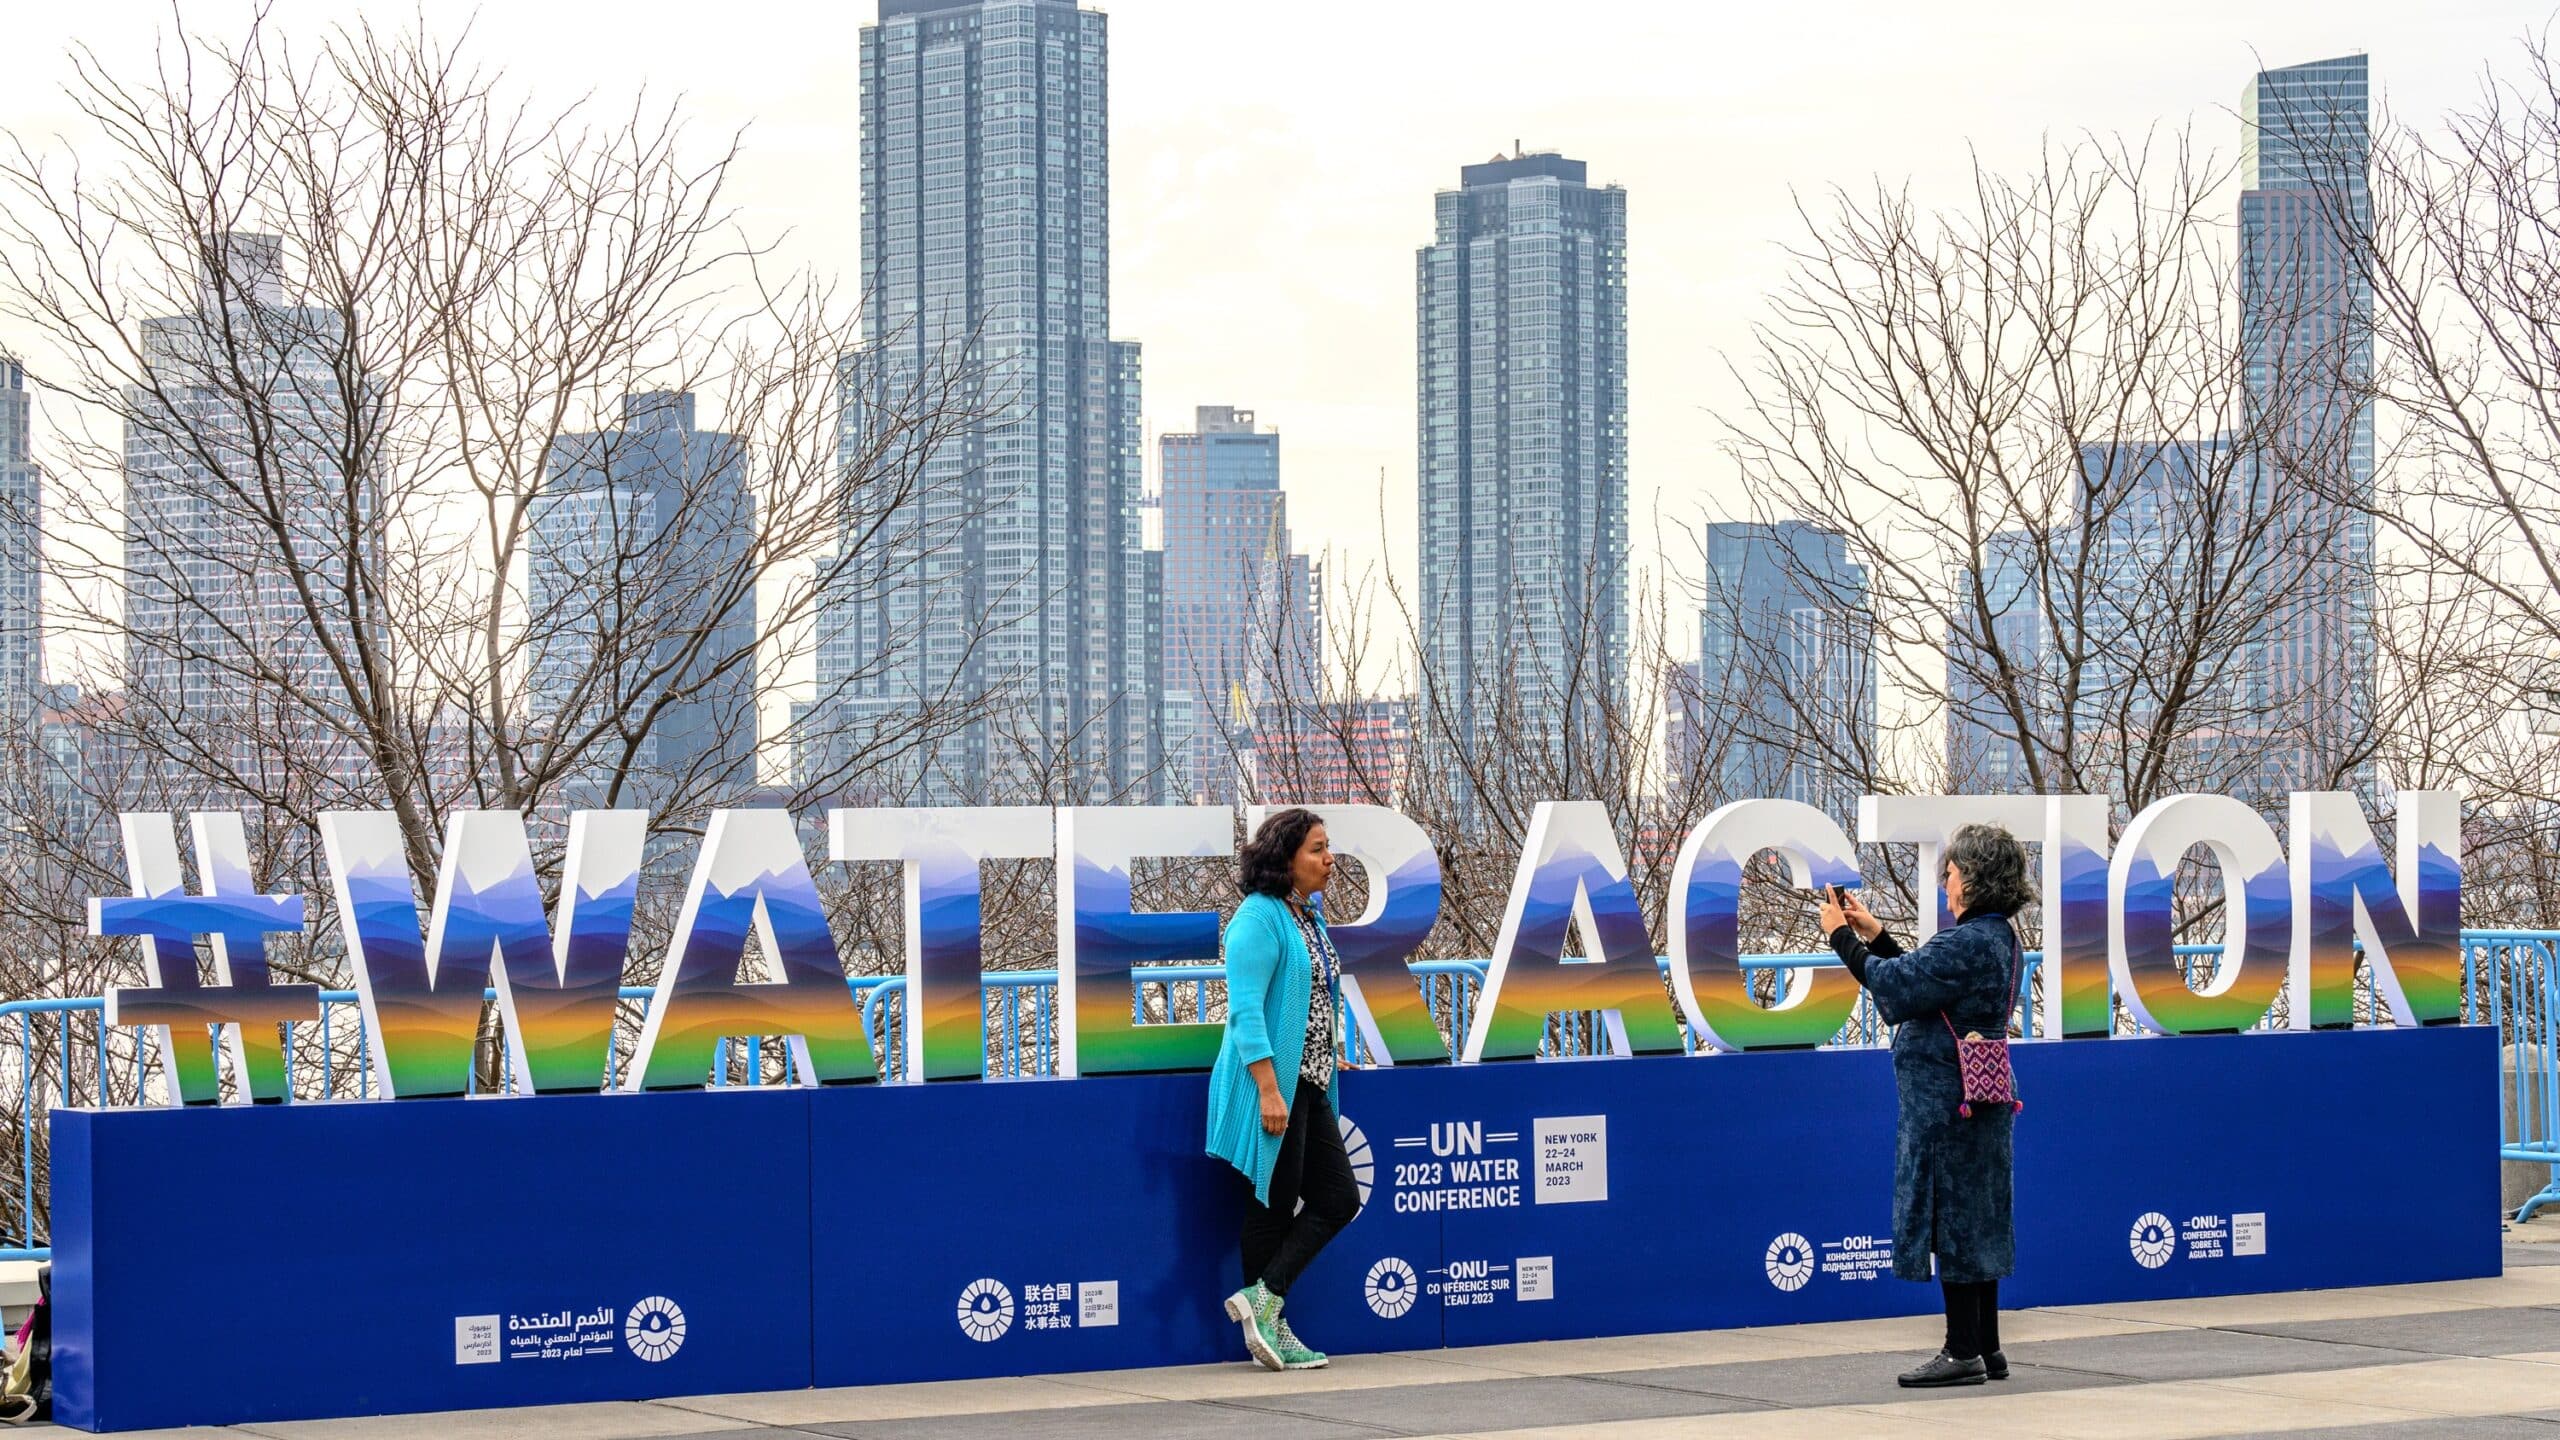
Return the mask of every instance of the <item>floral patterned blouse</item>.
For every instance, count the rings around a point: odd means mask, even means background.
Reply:
[[[1308,951],[1312,965],[1311,988],[1305,1046],[1301,1060],[1300,1079],[1321,1089],[1331,1085],[1339,1056],[1336,1016],[1332,995],[1339,962],[1324,928],[1315,918],[1310,908],[1291,901],[1290,907]]]

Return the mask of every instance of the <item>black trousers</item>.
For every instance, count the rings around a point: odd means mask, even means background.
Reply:
[[[1974,1283],[1942,1282],[1947,1322],[1945,1352],[1956,1360],[1982,1357],[2001,1349],[1997,1316],[1997,1280]]]
[[[1326,1091],[1299,1078],[1282,1144],[1268,1189],[1268,1205],[1248,1198],[1241,1240],[1244,1282],[1248,1287],[1259,1279],[1272,1293],[1285,1296],[1301,1271],[1359,1210],[1358,1189]]]

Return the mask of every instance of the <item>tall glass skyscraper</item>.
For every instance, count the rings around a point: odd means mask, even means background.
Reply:
[[[2028,530],[2006,530],[1986,536],[1980,570],[1957,573],[1947,643],[1947,772],[1955,794],[2021,793],[2031,790],[2028,758],[2018,738],[2022,711],[2027,731],[2044,736],[2054,719],[2053,689],[2046,671],[2050,648],[2043,580],[2036,551],[2037,543],[2076,544],[2075,535],[2057,533],[2041,537]],[[1980,614],[1966,601],[1978,587],[1983,603]]]
[[[846,541],[863,549],[820,619],[816,704],[836,707],[856,734],[868,717],[907,712],[929,697],[991,695],[998,710],[937,746],[908,781],[926,795],[951,796],[1031,781],[1033,770],[1065,776],[1061,799],[1124,798],[1145,788],[1151,747],[1142,524],[1138,346],[1110,339],[1106,16],[1065,0],[882,0],[879,21],[861,31],[861,181],[866,348],[846,367],[848,450],[898,449],[882,428],[956,372],[951,399],[977,416],[921,459],[922,494],[897,506],[876,493],[858,497]]]
[[[2362,54],[2261,71],[2243,93],[2244,147],[2240,209],[2242,320],[2253,435],[2266,503],[2284,508],[2281,539],[2293,552],[2268,595],[2271,628],[2250,669],[2270,708],[2290,711],[2304,743],[2272,752],[2262,783],[2270,793],[2322,781],[2344,751],[2357,750],[2372,709],[2375,589],[2370,521],[2357,504],[2373,489],[2375,458],[2374,416],[2364,397],[2373,370],[2372,297],[2354,253],[2370,221],[2368,61]]]
[[[1436,240],[1417,255],[1421,622],[1426,700],[1460,746],[1477,745],[1496,714],[1514,705],[1527,736],[1561,746],[1567,759],[1598,739],[1590,709],[1624,691],[1627,644],[1626,197],[1622,188],[1589,186],[1586,163],[1547,152],[1462,167],[1460,188],[1436,196]]]
[[[1304,706],[1317,699],[1315,568],[1292,547],[1280,477],[1280,435],[1257,429],[1254,412],[1221,406],[1197,408],[1194,432],[1166,434],[1159,441],[1164,580],[1163,682],[1166,693],[1186,692],[1197,732],[1188,757],[1176,757],[1180,792],[1219,801],[1235,798],[1240,759],[1251,744],[1259,707],[1274,698]]]
[[[39,516],[41,476],[31,456],[32,418],[24,367],[12,357],[0,354],[0,716],[19,729],[36,714],[41,679],[41,581]]]
[[[215,778],[261,776],[272,784],[290,770],[368,793],[379,784],[342,713],[346,691],[323,639],[325,631],[340,654],[352,652],[352,616],[306,599],[296,577],[327,583],[374,562],[381,535],[375,484],[347,440],[365,394],[351,393],[342,374],[343,318],[331,309],[294,304],[287,290],[283,240],[273,234],[225,234],[207,263],[194,309],[140,322],[146,373],[128,397],[125,432],[128,697],[140,723],[167,728],[198,772]]]
[[[1845,818],[1864,789],[1877,744],[1878,690],[1866,571],[1848,559],[1845,536],[1798,520],[1774,524],[1720,523],[1707,526],[1705,587],[1696,703],[1722,714],[1731,731],[1722,757],[1672,756],[1674,775],[1694,775],[1718,786],[1718,800],[1771,796],[1798,800]],[[1694,737],[1711,727],[1695,720],[1678,728]]]
[[[754,784],[756,742],[755,591],[744,578],[754,531],[745,442],[737,435],[697,430],[695,400],[690,393],[650,392],[623,397],[620,429],[561,435],[549,453],[545,492],[531,510],[527,584],[530,664],[527,703],[543,735],[603,728],[590,765],[570,785],[567,803],[663,806],[678,797],[718,804]],[[628,746],[613,735],[669,696],[672,700]],[[604,792],[606,771],[620,771],[632,783],[616,796]]]

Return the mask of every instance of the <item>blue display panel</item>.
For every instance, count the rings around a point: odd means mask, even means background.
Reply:
[[[56,1351],[63,1418],[86,1428],[122,1428],[1241,1360],[1218,1300],[1235,1284],[1244,1181],[1201,1153],[1206,1077],[1184,1074],[909,1086],[56,1114]],[[1828,1052],[1415,1068],[1347,1073],[1342,1094],[1370,1191],[1367,1208],[1300,1279],[1289,1312],[1312,1344],[1346,1352],[1935,1312],[1936,1291],[1889,1276],[1893,1088],[1886,1054]],[[2036,1305],[2448,1279],[2497,1273],[2495,1036],[2459,1027],[2019,1045],[2019,1271],[2003,1301]]]
[[[54,1113],[57,1418],[81,1428],[120,1429],[787,1388],[809,1381],[808,1092],[773,1090]]]

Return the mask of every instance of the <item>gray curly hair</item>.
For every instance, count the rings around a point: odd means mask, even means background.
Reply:
[[[1948,840],[1942,860],[1963,874],[1966,911],[2003,914],[2013,918],[2037,897],[2028,873],[2023,846],[2007,829],[1995,825],[1975,823],[1959,827]]]

